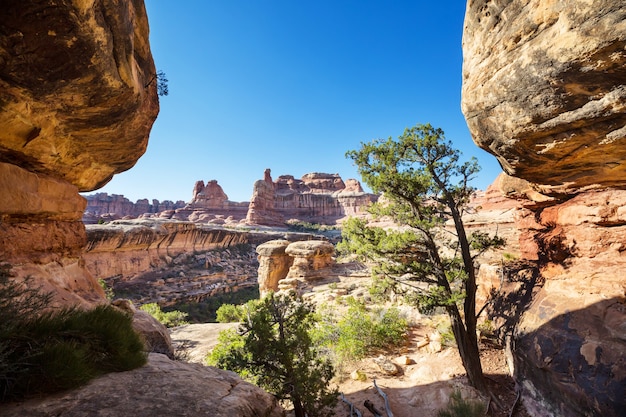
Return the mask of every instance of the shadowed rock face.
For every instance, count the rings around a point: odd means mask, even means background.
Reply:
[[[609,0],[558,2],[547,0],[492,0],[469,1],[466,13],[463,46],[464,51],[462,108],[474,140],[482,148],[495,155],[506,172],[536,184],[546,193],[566,192],[594,185],[610,186],[623,185],[626,180],[626,147],[622,144],[626,134],[626,9],[623,2]]]
[[[156,91],[155,69],[148,42],[148,23],[143,1],[122,2],[110,0],[43,2],[26,2],[19,0],[3,1],[3,12],[0,17],[0,161],[17,165],[29,171],[64,180],[76,186],[81,191],[89,191],[100,187],[110,180],[113,174],[129,169],[145,151],[150,129],[159,109]]]
[[[626,191],[617,189],[626,187],[626,148],[623,144],[626,132],[626,4],[609,0],[560,2],[548,0],[480,0],[468,2],[463,43],[464,53],[463,110],[475,142],[497,157],[505,171],[522,180],[501,182],[502,191],[521,200],[523,208],[516,215],[521,257],[537,264],[539,275],[519,285],[531,299],[525,302],[511,337],[511,366],[522,385],[524,402],[536,415],[565,416],[615,416],[624,414],[624,353],[626,349],[624,282],[626,217],[623,210]]]

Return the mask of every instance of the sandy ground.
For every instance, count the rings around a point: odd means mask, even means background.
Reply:
[[[428,352],[427,348],[417,348],[418,344],[431,329],[417,327],[412,329],[408,342],[405,346],[393,352],[385,352],[384,356],[396,364],[399,373],[393,376],[385,374],[375,362],[374,357],[346,365],[335,381],[340,391],[361,413],[364,417],[373,415],[364,405],[365,400],[369,401],[386,417],[385,402],[374,386],[374,381],[388,397],[389,404],[394,417],[435,417],[438,410],[445,407],[452,392],[459,390],[464,398],[480,400],[478,393],[468,386],[457,350],[449,347],[436,353]],[[205,356],[217,343],[217,336],[221,330],[236,327],[235,323],[208,323],[183,326],[173,329],[171,333],[174,344],[186,352],[187,361],[202,363]],[[483,345],[482,350],[484,371],[496,395],[506,408],[495,416],[507,416],[515,399],[513,382],[507,374],[507,367],[503,350]],[[335,416],[350,416],[349,406],[340,400],[335,409]],[[358,369],[366,376],[364,381],[350,379],[350,373]],[[526,415],[521,411],[512,415],[521,417]],[[410,364],[399,360],[408,357]]]

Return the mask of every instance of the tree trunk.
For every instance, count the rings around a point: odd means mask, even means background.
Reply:
[[[291,399],[294,407],[294,411],[295,417],[306,417],[306,414],[304,409],[303,408],[301,401],[299,397],[296,397]]]
[[[466,329],[461,318],[458,310],[455,305],[447,309],[451,320],[451,324],[462,362],[467,374],[470,385],[471,385],[482,393],[488,395],[489,392],[484,378],[476,337],[472,339]]]

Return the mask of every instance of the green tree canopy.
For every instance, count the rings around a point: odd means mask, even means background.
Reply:
[[[309,304],[285,295],[276,295],[271,293],[248,311],[248,316],[241,325],[237,334],[233,332],[221,335],[221,343],[211,353],[208,362],[212,365],[237,372],[274,395],[280,400],[289,400],[293,404],[296,417],[322,417],[332,415],[331,407],[337,402],[337,391],[330,388],[330,381],[334,374],[334,369],[329,359],[321,356],[310,337],[310,331],[316,323],[313,307]]]
[[[347,156],[354,161],[363,180],[373,191],[382,193],[381,201],[371,206],[370,213],[376,218],[390,218],[397,227],[387,228],[371,227],[366,220],[353,218],[344,223],[342,241],[339,246],[340,251],[355,253],[375,263],[374,274],[410,286],[423,310],[442,306],[449,315],[459,352],[471,384],[479,390],[486,392],[479,355],[476,331],[475,301],[476,283],[474,258],[489,248],[504,244],[500,238],[477,233],[467,237],[462,217],[474,189],[469,183],[480,169],[475,158],[463,163],[459,162],[460,154],[445,137],[442,130],[427,124],[407,129],[397,139],[377,140],[362,144],[360,149],[347,152]]]

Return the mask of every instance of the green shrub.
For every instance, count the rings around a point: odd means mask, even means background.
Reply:
[[[23,285],[11,279],[7,268],[0,267],[0,401],[13,400],[30,395],[54,392],[78,386],[101,374],[113,371],[129,370],[145,364],[146,358],[141,337],[132,329],[132,317],[111,306],[100,306],[88,311],[72,308],[53,311],[49,309],[51,296],[41,292],[39,288],[32,285],[32,280],[28,279]]]
[[[350,297],[347,300],[349,308],[342,317],[338,317],[333,308],[326,307],[321,309],[321,322],[314,334],[316,341],[334,352],[339,362],[363,359],[366,355],[396,347],[404,343],[408,327],[408,322],[395,307],[386,309],[380,308],[368,309],[364,304]]]
[[[209,297],[198,303],[179,303],[163,309],[166,310],[170,309],[182,311],[188,315],[188,320],[193,323],[199,323],[216,322],[216,312],[222,304],[230,304],[239,305],[251,300],[259,299],[259,289],[257,285],[253,287],[248,287],[232,292],[220,294]]]
[[[260,300],[250,300],[242,305],[224,304],[220,306],[216,312],[217,318],[217,322],[223,323],[234,322],[241,322],[248,317],[248,316],[259,304]]]
[[[482,417],[485,413],[485,405],[478,401],[464,400],[458,390],[457,390],[452,393],[446,408],[439,411],[438,410],[437,417]]]
[[[163,311],[157,303],[149,303],[141,306],[140,309],[148,313],[154,317],[158,321],[167,327],[174,327],[182,325],[189,324],[186,320],[187,318],[187,314],[183,312],[175,310],[171,311]]]

